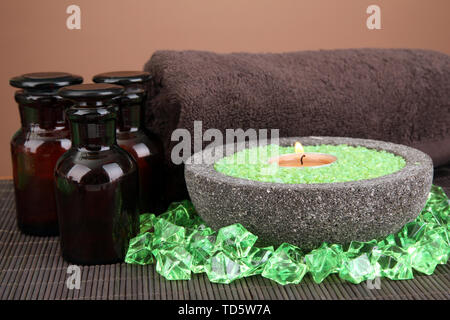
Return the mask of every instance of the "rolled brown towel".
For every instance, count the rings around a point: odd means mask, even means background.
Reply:
[[[203,131],[209,128],[217,128],[223,132],[228,128],[279,128],[281,136],[341,136],[376,139],[409,145],[427,152],[432,158],[436,166],[450,162],[450,58],[446,54],[425,50],[397,49],[350,49],[346,50],[310,51],[276,54],[257,54],[243,53],[221,54],[193,51],[156,51],[144,67],[153,75],[147,109],[147,127],[161,138],[165,147],[169,199],[187,198],[182,167],[170,163],[171,150],[175,143],[170,141],[173,130],[184,127],[192,132],[194,119],[203,121]]]
[[[433,184],[437,185],[443,188],[449,198],[450,196],[450,163],[449,165],[436,168],[435,167],[434,173]]]

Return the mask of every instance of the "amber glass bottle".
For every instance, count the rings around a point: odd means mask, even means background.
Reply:
[[[72,146],[58,161],[55,170],[56,194],[62,254],[67,261],[79,264],[103,264],[123,261],[130,239],[138,233],[138,178],[137,165],[131,156],[116,144],[116,109],[111,99],[124,93],[121,86],[102,84],[87,84],[64,87],[58,93],[63,97],[71,100],[75,103],[66,113],[70,123]]]
[[[117,84],[125,87],[125,92],[117,101],[119,108],[119,113],[117,131],[117,144],[131,154],[138,164],[140,192],[139,199],[140,213],[144,212],[161,213],[167,206],[164,199],[163,190],[163,162],[162,145],[158,138],[150,132],[146,130],[144,125],[145,117],[144,113],[147,94],[146,84],[150,79],[150,74],[142,71],[120,71],[104,73],[94,76],[93,81],[97,83],[102,83]]]
[[[21,122],[21,127],[13,136],[10,145],[11,149],[18,228],[23,232],[31,235],[50,236],[58,234],[58,225],[54,189],[53,171],[59,157],[70,148],[69,131],[65,120],[64,111],[68,106],[67,102],[57,95],[57,90],[64,86],[81,83],[83,79],[78,76],[60,72],[49,72],[45,73],[30,73],[10,79],[10,85],[21,89],[15,92],[15,99],[19,106]]]

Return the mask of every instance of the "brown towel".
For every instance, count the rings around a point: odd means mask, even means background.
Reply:
[[[144,67],[153,75],[147,109],[147,127],[161,138],[165,146],[168,186],[171,199],[187,198],[182,167],[170,164],[170,153],[174,143],[170,142],[172,131],[177,128],[186,128],[192,131],[194,119],[203,121],[203,129],[216,128],[223,131],[228,128],[279,128],[281,136],[343,136],[376,139],[409,145],[423,150],[431,156],[436,166],[450,162],[450,60],[447,54],[424,50],[394,49],[351,49],[347,50],[309,51],[278,54],[254,54],[244,53],[222,54],[192,51],[157,51]]]

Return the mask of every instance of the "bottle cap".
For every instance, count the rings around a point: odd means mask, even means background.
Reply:
[[[135,84],[141,84],[149,81],[151,77],[150,73],[143,71],[116,71],[114,72],[110,72],[98,74],[93,77],[93,82],[98,83],[103,83],[116,84],[124,86]]]
[[[14,87],[21,88],[27,90],[48,90],[52,91],[66,86],[80,84],[83,82],[83,78],[81,76],[75,75],[69,73],[61,72],[39,72],[35,73],[30,73],[24,74],[20,76],[14,77],[10,79],[10,85]]]
[[[69,86],[63,88],[58,91],[58,94],[62,97],[67,99],[79,101],[88,100],[102,100],[111,99],[117,96],[121,96],[125,89],[121,86],[112,84],[96,83],[92,83],[90,84],[81,84]]]

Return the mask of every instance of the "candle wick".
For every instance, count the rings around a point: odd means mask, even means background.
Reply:
[[[307,156],[303,154],[300,159],[301,165],[303,165],[303,158]]]

